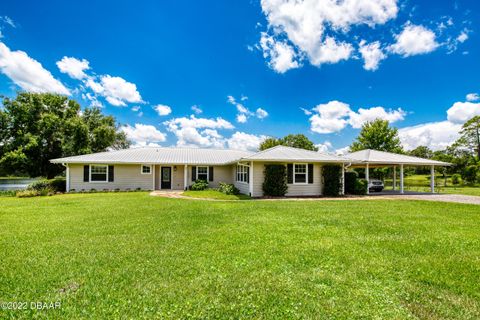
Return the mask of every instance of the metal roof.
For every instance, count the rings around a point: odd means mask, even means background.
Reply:
[[[161,164],[178,164],[199,165],[203,164],[208,165],[217,165],[233,163],[244,157],[251,155],[251,152],[223,149],[224,150],[214,149],[188,148],[143,147],[145,148],[135,148],[112,151],[90,154],[54,159],[50,161],[53,163],[128,163]]]
[[[242,160],[247,161],[265,161],[280,162],[284,161],[311,162],[339,163],[347,163],[353,161],[347,158],[313,151],[279,145],[259,152],[243,158]]]
[[[423,165],[428,166],[432,165],[441,166],[447,166],[452,165],[449,163],[432,160],[400,154],[380,151],[369,149],[363,150],[347,154],[346,157],[359,161],[366,163],[373,164],[381,164],[390,165],[397,164],[414,165],[421,166]]]

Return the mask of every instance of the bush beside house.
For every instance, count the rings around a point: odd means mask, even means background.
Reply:
[[[280,197],[284,196],[287,192],[288,188],[287,183],[287,176],[286,169],[285,165],[275,164],[271,164],[269,165],[265,165],[264,174],[264,181],[262,185],[263,192],[265,196],[271,196]]]

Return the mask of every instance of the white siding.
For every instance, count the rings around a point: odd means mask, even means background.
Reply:
[[[141,165],[137,164],[129,165],[114,165],[114,182],[83,182],[83,176],[84,164],[69,164],[70,172],[69,176],[70,180],[70,190],[74,189],[76,191],[96,189],[100,191],[106,189],[111,190],[118,189],[123,190],[127,189],[134,190],[138,188],[145,190],[153,190],[153,174],[141,174]]]
[[[319,164],[314,164],[314,179],[313,184],[306,184],[302,185],[288,184],[288,190],[286,196],[318,196],[322,194],[322,188],[321,165]],[[269,163],[258,162],[254,162],[253,173],[253,197],[259,197],[263,196],[262,186],[264,179],[264,166]]]
[[[171,169],[171,190],[184,190],[184,166],[182,165],[156,165],[155,168],[155,190],[160,190],[161,188],[161,180],[160,182],[161,174],[161,168],[164,167],[170,167]]]
[[[229,183],[227,184],[232,184],[234,180],[232,170],[233,172],[233,166],[231,165],[225,165],[223,166],[213,166],[214,174],[214,179],[213,181],[209,181],[209,188],[218,188],[220,182]],[[187,171],[187,183],[189,187],[193,182],[192,179],[192,166],[188,166]],[[183,171],[183,167],[182,165],[182,169]],[[183,180],[183,176],[182,174],[182,178]]]

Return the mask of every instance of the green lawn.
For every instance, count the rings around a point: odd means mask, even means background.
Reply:
[[[74,319],[139,318],[255,319],[312,318],[370,319],[439,318],[474,319],[480,317],[480,211],[478,206],[434,202],[373,200],[327,201],[201,201],[153,197],[145,193],[97,193],[21,199],[4,197],[0,199],[0,301],[61,301],[61,309],[44,311],[0,311],[0,319],[41,317]]]
[[[435,177],[436,187],[436,191],[441,193],[456,194],[471,195],[476,196],[480,196],[480,185],[471,186],[463,185],[453,185],[449,176],[447,179],[447,185],[445,188],[444,179],[440,174]],[[405,190],[409,191],[430,192],[430,175],[413,175],[405,177],[404,182]],[[391,190],[392,184],[392,179],[385,179],[385,185],[387,190]],[[397,189],[398,191],[399,180],[397,178]]]
[[[215,190],[211,190],[195,191],[189,190],[182,193],[184,194],[182,195],[194,198],[204,198],[222,200],[246,200],[251,199],[249,196],[241,194],[235,195],[227,195],[221,192]]]

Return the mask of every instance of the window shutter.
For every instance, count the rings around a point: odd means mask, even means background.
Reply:
[[[287,183],[289,184],[293,184],[293,164],[287,164]]]
[[[314,178],[314,165],[312,164],[308,164],[308,182],[309,184],[313,184]]]
[[[112,165],[108,166],[108,182],[114,182],[114,167],[115,166]]]
[[[246,182],[249,183],[250,175],[250,167],[247,167]]]
[[[209,181],[214,181],[214,168],[215,167],[211,166],[209,168]]]
[[[84,172],[83,181],[85,182],[89,182],[89,165],[84,165]]]
[[[196,179],[196,167],[194,166],[192,166],[192,172],[191,177],[192,181],[195,181]]]

